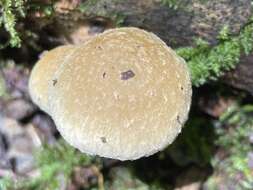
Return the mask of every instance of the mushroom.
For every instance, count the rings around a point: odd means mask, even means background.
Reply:
[[[129,27],[113,29],[107,31],[93,38],[83,45],[77,47],[66,60],[64,64],[56,70],[50,80],[57,80],[56,84],[45,82],[50,85],[47,87],[48,99],[46,107],[54,120],[59,131],[66,141],[83,152],[104,157],[122,160],[134,160],[144,156],[149,156],[163,149],[168,145],[172,143],[181,130],[188,116],[191,102],[191,96],[192,92],[189,71],[183,59],[180,57],[160,39],[153,34],[140,29]],[[31,84],[30,89],[36,87]],[[64,52],[69,54],[68,50]],[[46,80],[42,78],[39,80]]]
[[[67,54],[70,54],[72,50],[73,52],[74,46],[70,45],[66,45],[64,46],[60,46],[50,51],[46,52],[44,52],[41,58],[36,64],[31,73],[28,86],[29,86],[29,92],[32,99],[34,103],[36,103],[43,111],[48,112],[48,97],[47,99],[48,91],[48,87],[50,82],[52,82],[52,77],[55,72],[60,66],[64,61],[67,56]],[[54,84],[57,81],[53,81]]]

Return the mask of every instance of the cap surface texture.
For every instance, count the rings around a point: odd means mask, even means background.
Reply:
[[[68,58],[65,64],[58,69],[51,78],[57,82],[50,83],[48,92],[49,104],[43,103],[49,111],[55,122],[57,127],[61,134],[69,143],[83,152],[110,158],[124,160],[133,160],[144,156],[148,156],[164,148],[173,141],[180,132],[182,127],[187,119],[190,106],[192,93],[190,77],[188,69],[183,59],[176,55],[177,54],[161,40],[153,34],[140,29],[130,27],[109,30],[93,38],[83,45],[76,47],[75,51]]]

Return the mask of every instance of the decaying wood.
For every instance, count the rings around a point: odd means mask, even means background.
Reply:
[[[159,0],[101,0],[95,1],[86,7],[84,13],[76,13],[73,9],[71,2],[75,3],[75,8],[79,5],[73,0],[61,0],[58,4],[58,14],[48,25],[42,26],[56,31],[56,33],[63,32],[65,36],[68,40],[72,38],[73,34],[80,33],[81,27],[88,20],[95,20],[98,18],[107,18],[104,20],[112,20],[119,15],[123,17],[123,26],[136,26],[153,32],[159,36],[171,46],[175,47],[193,45],[193,38],[200,37],[208,41],[212,44],[216,44],[216,38],[220,30],[227,25],[232,33],[236,34],[248,20],[251,14],[251,0],[221,0],[217,1],[209,0],[178,0],[178,8],[171,8],[167,5],[164,4]],[[66,5],[71,10],[67,11]],[[64,7],[64,11],[62,11],[62,7]],[[71,3],[69,5],[66,1]]]
[[[250,54],[252,55],[242,57],[241,60],[240,64],[238,64],[236,68],[232,71],[227,74],[224,78],[225,83],[226,83],[236,88],[244,90],[248,92],[252,95],[253,95],[253,54]]]

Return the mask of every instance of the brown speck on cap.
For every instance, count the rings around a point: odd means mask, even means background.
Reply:
[[[107,141],[105,137],[102,137],[100,138],[103,143],[106,143]]]
[[[180,120],[180,116],[178,114],[177,118],[177,122],[180,124],[182,124]]]
[[[121,80],[127,80],[134,77],[135,75],[135,74],[132,70],[128,70],[126,71],[121,73]]]
[[[53,85],[54,87],[57,83],[58,82],[57,79],[53,79]]]

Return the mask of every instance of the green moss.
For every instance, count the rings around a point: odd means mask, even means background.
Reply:
[[[116,27],[120,27],[124,25],[123,24],[125,20],[126,16],[124,14],[120,13],[114,13],[110,15],[110,17],[113,21],[114,22]]]
[[[206,42],[200,39],[196,39],[196,47],[185,47],[177,49],[177,53],[185,59],[189,67],[191,72],[192,82],[194,86],[199,86],[211,80],[217,80],[221,76],[227,71],[233,69],[239,62],[241,54],[248,54],[252,51],[253,47],[253,25],[252,21],[249,21],[249,24],[243,28],[238,36],[233,36],[229,34],[228,26],[225,26],[218,37],[218,44],[215,46],[211,46]]]
[[[252,130],[253,121],[252,117],[253,111],[253,105],[245,105],[235,104],[228,109],[220,118],[216,126],[217,126],[216,131],[219,136],[218,140],[216,141],[216,145],[225,152],[227,156],[222,159],[218,157],[213,158],[212,163],[215,171],[224,177],[226,181],[224,183],[230,184],[234,184],[235,189],[253,189],[253,181],[252,170],[248,164],[249,162],[248,153],[251,152],[253,147],[249,140],[249,136],[253,134],[253,128]],[[217,186],[214,181],[210,179],[209,184],[213,186]],[[237,180],[239,174],[241,176],[239,181]],[[227,129],[223,126],[230,126]]]
[[[11,185],[13,182],[10,178],[6,177],[5,177],[1,179],[0,180],[0,190],[9,190],[10,188],[9,187],[13,186]]]
[[[0,5],[2,8],[2,14],[0,17],[0,27],[4,26],[4,27],[8,33],[9,33],[10,37],[9,41],[4,44],[2,44],[1,43],[0,48],[3,48],[9,45],[12,47],[20,47],[21,43],[21,40],[19,35],[15,28],[16,24],[17,17],[22,16],[20,17],[24,17],[25,16],[24,5],[24,0],[2,0],[0,1]]]
[[[50,190],[54,190],[59,189],[59,187],[62,182],[68,183],[71,175],[75,166],[88,166],[94,163],[99,167],[100,165],[100,161],[94,157],[88,156],[78,151],[71,146],[67,144],[64,140],[60,140],[54,145],[45,145],[39,150],[35,154],[37,166],[40,172],[40,176],[33,178],[26,179],[17,181],[18,182],[7,183],[11,180],[6,179],[0,180],[0,184],[8,189],[31,190],[46,190],[44,189]]]
[[[35,11],[42,13],[46,16],[49,17],[53,15],[54,13],[54,3],[57,1],[47,3],[38,1],[27,2],[26,0],[1,0],[0,2],[0,6],[2,11],[2,15],[0,15],[0,27],[2,27],[8,32],[9,36],[9,37],[6,43],[2,44],[1,42],[0,46],[0,50],[8,46],[13,47],[20,47],[21,45],[21,33],[23,32],[24,35],[28,35],[25,33],[29,33],[29,30],[25,31],[22,31],[18,32],[17,29],[16,24],[17,26],[17,20],[18,20],[25,17],[28,12],[37,12]]]

